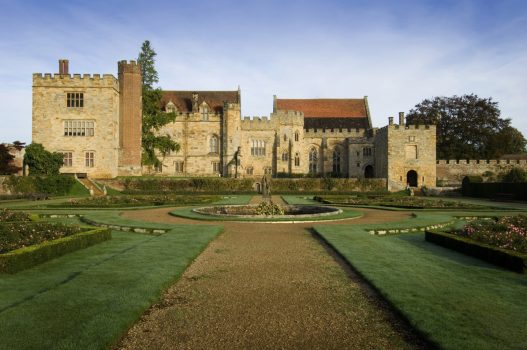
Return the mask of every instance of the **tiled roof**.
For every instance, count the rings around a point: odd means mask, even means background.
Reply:
[[[192,112],[192,97],[194,93],[198,93],[198,104],[201,105],[205,101],[211,109],[218,113],[222,113],[224,102],[239,103],[238,96],[238,91],[162,91],[162,108],[164,109],[167,103],[171,101],[175,104],[179,112]]]
[[[368,118],[365,99],[276,99],[276,106],[278,110],[295,110],[303,112],[305,118]]]

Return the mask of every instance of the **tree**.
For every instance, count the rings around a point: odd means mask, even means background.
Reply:
[[[527,171],[521,168],[517,167],[513,167],[510,171],[503,176],[503,182],[514,183],[522,183],[527,182]]]
[[[50,152],[44,149],[43,145],[36,143],[32,143],[26,147],[25,151],[24,160],[24,164],[28,165],[30,170],[30,175],[58,175],[60,167],[63,165],[63,155],[59,153],[55,152]]]
[[[161,111],[161,101],[162,93],[160,88],[153,88],[154,84],[158,83],[158,74],[155,68],[155,58],[156,54],[147,39],[142,45],[138,60],[141,66],[142,74],[142,109],[143,113],[142,122],[142,164],[152,166],[159,166],[163,163],[158,157],[160,154],[163,158],[170,152],[179,151],[180,147],[169,135],[159,135],[159,130],[165,125],[174,121],[176,117],[175,113],[165,113]]]
[[[475,94],[461,96],[445,97],[436,97],[432,99],[426,99],[417,105],[408,113],[407,124],[437,124],[437,159],[485,159],[500,158],[503,154],[524,152],[527,142],[521,133],[510,125],[511,119],[501,119],[497,102],[492,101],[492,98],[480,98]]]
[[[18,169],[14,166],[13,167],[12,161],[13,161],[15,157],[10,153],[8,148],[4,144],[0,144],[0,175],[9,175],[17,172]]]

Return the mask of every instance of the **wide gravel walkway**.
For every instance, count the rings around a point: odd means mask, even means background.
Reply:
[[[117,348],[124,349],[411,349],[422,346],[411,330],[396,318],[368,289],[358,278],[349,275],[310,232],[311,224],[275,224],[232,222],[221,222],[225,229],[224,233],[211,243],[186,271],[181,279],[167,290],[160,303],[151,307],[123,338]],[[169,208],[129,211],[124,213],[125,217],[156,222],[179,223],[196,223],[196,221],[168,216]],[[409,213],[360,209],[365,213],[362,218],[337,222],[333,224],[379,222],[401,220]]]

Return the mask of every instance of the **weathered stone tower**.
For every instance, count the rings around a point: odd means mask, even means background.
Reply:
[[[141,68],[139,64],[134,61],[120,61],[118,64],[118,71],[119,91],[120,95],[119,102],[119,158],[118,171],[119,175],[141,175],[141,148],[142,126],[142,103],[141,99],[142,93],[142,83]]]

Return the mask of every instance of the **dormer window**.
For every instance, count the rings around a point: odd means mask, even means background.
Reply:
[[[202,107],[201,117],[202,121],[208,121],[209,119],[209,111],[208,107]]]
[[[166,106],[165,109],[166,113],[175,113],[177,112],[177,108],[173,102],[171,101],[169,101]]]

